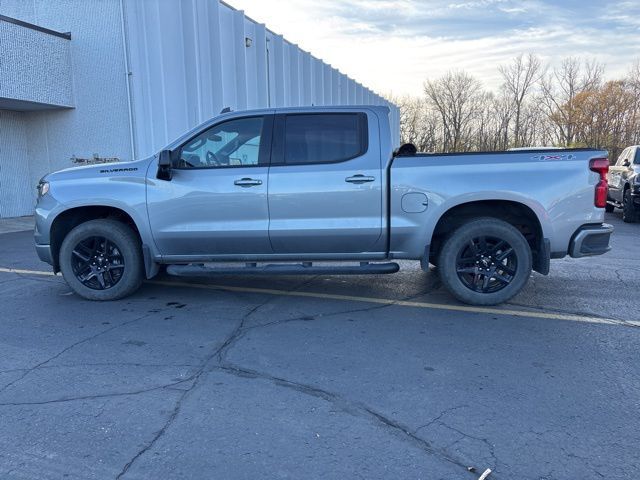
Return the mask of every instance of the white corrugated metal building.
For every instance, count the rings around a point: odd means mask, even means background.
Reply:
[[[236,110],[278,106],[367,104],[391,106],[392,123],[398,136],[398,109],[365,87],[223,2],[216,0],[72,0],[61,2],[46,0],[0,0],[0,217],[27,215],[32,212],[37,180],[47,172],[75,165],[72,159],[94,158],[128,160],[152,154],[185,131],[217,114],[226,106]]]

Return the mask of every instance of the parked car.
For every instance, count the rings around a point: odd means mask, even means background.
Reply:
[[[210,276],[216,274],[377,274],[398,272],[397,259],[419,260],[424,269],[437,265],[444,285],[461,301],[477,305],[493,305],[510,299],[525,286],[533,270],[547,275],[551,258],[595,256],[607,252],[613,227],[603,224],[607,193],[606,175],[609,165],[606,152],[589,149],[484,153],[415,154],[415,147],[393,151],[388,108],[366,106],[360,107],[286,108],[224,114],[196,128],[150,158],[129,163],[72,168],[48,175],[40,181],[36,215],[35,245],[40,258],[53,266],[79,295],[91,300],[113,300],[129,295],[167,264],[167,274],[181,276]]]
[[[618,159],[615,165],[611,166],[607,176],[609,188],[609,195],[606,210],[608,212],[613,212],[616,207],[622,209],[624,222],[636,222],[640,221],[640,146],[630,146],[624,150]]]

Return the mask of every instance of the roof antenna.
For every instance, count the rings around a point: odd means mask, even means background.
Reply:
[[[232,111],[233,110],[229,107],[225,107],[225,109],[224,107],[220,113],[221,114],[231,113]]]

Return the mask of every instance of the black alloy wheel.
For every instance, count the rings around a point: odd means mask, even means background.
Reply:
[[[517,269],[517,255],[509,243],[504,240],[489,236],[479,236],[472,239],[459,250],[456,261],[456,269],[458,277],[467,288],[480,293],[492,293],[500,291],[509,285],[514,279]]]
[[[125,268],[125,261],[121,251],[115,243],[105,237],[95,236],[91,236],[77,243],[72,252],[72,265],[73,273],[80,282],[87,287],[94,290],[106,290],[116,286],[123,276]]]
[[[141,239],[132,226],[115,219],[95,219],[79,224],[66,234],[59,249],[58,260],[60,269],[67,283],[75,293],[86,299],[96,301],[108,301],[121,299],[135,292],[141,285],[145,277],[145,270]]]
[[[465,222],[446,237],[437,256],[440,276],[444,286],[460,301],[473,305],[495,305],[507,301],[520,292],[527,282],[532,271],[533,261],[533,253],[530,245],[521,232],[514,226],[498,218],[480,217]]]

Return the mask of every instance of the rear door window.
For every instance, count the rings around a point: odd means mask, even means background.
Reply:
[[[367,125],[367,118],[365,113],[325,113],[321,114],[296,114],[286,115],[284,123],[284,146],[283,150],[284,164],[310,164],[333,163],[347,161],[365,154],[368,148]]]

